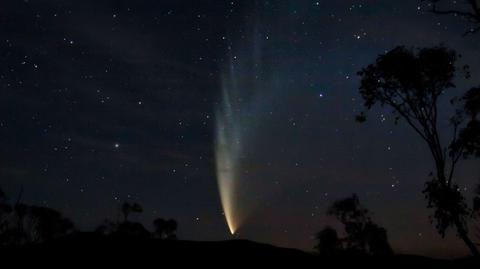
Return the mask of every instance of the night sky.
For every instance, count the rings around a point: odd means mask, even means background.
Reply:
[[[80,229],[91,230],[106,218],[116,219],[122,201],[135,201],[143,205],[145,213],[133,217],[148,226],[157,217],[174,218],[179,222],[179,238],[193,240],[218,240],[242,238],[312,251],[315,233],[327,224],[335,224],[324,212],[333,201],[355,192],[374,214],[374,219],[388,230],[390,242],[397,252],[439,256],[454,256],[468,252],[452,230],[443,240],[429,222],[426,202],[421,192],[432,166],[427,147],[406,124],[394,125],[388,110],[374,109],[365,125],[356,123],[355,116],[362,108],[357,71],[375,60],[376,56],[400,45],[423,47],[443,43],[462,54],[461,64],[471,64],[472,79],[457,83],[458,95],[480,82],[478,35],[461,36],[470,25],[459,18],[433,15],[418,0],[340,0],[230,1],[212,0],[186,1],[172,0],[128,1],[13,0],[3,1],[0,10],[0,185],[13,201],[23,184],[25,202],[56,208],[73,220]],[[242,119],[235,123],[243,135],[241,177],[242,201],[250,210],[235,236],[230,235],[223,213],[216,179],[215,146],[216,112],[222,104],[222,93],[234,79],[239,89],[236,98]],[[468,195],[480,176],[479,164],[469,160],[459,166],[458,183]],[[443,112],[450,114],[446,97]],[[447,120],[439,123],[447,128]]]

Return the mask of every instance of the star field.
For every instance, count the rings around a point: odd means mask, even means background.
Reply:
[[[135,201],[143,205],[145,212],[137,217],[147,225],[156,217],[174,218],[179,222],[179,238],[197,240],[220,240],[232,238],[226,226],[217,186],[214,155],[215,109],[221,101],[221,78],[225,65],[242,63],[246,56],[239,47],[253,39],[261,51],[262,70],[256,79],[269,82],[258,90],[257,108],[246,112],[247,126],[256,133],[245,147],[244,162],[240,174],[246,181],[250,202],[257,205],[252,217],[239,229],[237,237],[310,250],[314,244],[314,234],[326,224],[336,224],[324,212],[331,202],[355,192],[387,230],[393,247],[400,252],[439,256],[456,255],[468,252],[452,232],[443,240],[431,226],[421,189],[432,166],[427,148],[407,126],[394,124],[387,109],[373,110],[369,122],[359,125],[354,118],[362,109],[363,101],[358,93],[359,81],[357,71],[375,60],[376,56],[400,45],[422,47],[444,43],[462,54],[461,64],[471,64],[472,75],[479,71],[478,59],[480,55],[475,36],[462,37],[466,22],[453,17],[436,16],[428,12],[428,4],[417,1],[346,0],[338,1],[227,1],[213,0],[191,1],[99,1],[13,0],[4,2],[0,14],[0,58],[0,185],[13,200],[23,184],[25,202],[57,208],[84,230],[92,229],[106,218],[115,219],[121,203],[126,200]],[[468,193],[478,181],[480,171],[475,161],[468,161],[459,168],[459,180],[462,192]],[[480,82],[480,78],[473,76],[470,81],[457,83],[459,93]],[[440,125],[447,131],[447,121]]]

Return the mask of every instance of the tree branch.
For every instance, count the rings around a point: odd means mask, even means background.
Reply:
[[[480,7],[476,0],[466,0],[466,3],[470,6],[471,10],[472,11],[465,11],[452,9],[446,10],[438,10],[437,7],[437,2],[439,2],[440,1],[430,0],[426,0],[432,4],[432,9],[429,11],[435,14],[442,15],[453,15],[458,16],[456,15],[466,18],[469,22],[480,24]],[[466,36],[470,34],[473,34],[480,31],[480,26],[479,26],[472,28],[467,31],[462,36]]]
[[[475,21],[478,20],[476,14],[470,12],[466,12],[455,10],[445,10],[441,11],[436,9],[436,5],[433,5],[433,7],[431,11],[432,13],[442,15],[458,15],[472,19]]]

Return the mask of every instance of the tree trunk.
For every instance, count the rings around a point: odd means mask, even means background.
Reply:
[[[456,225],[458,235],[464,242],[470,251],[472,255],[476,257],[480,257],[480,253],[476,245],[470,238],[466,229],[463,224],[458,215],[456,215],[454,221],[455,227]],[[450,188],[449,182],[447,182],[444,171],[445,167],[442,163],[437,162],[437,177],[442,183],[443,188]]]
[[[457,228],[458,235],[465,243],[469,249],[473,256],[478,257],[480,256],[480,253],[476,245],[469,237],[461,222],[457,219],[455,222],[455,224]]]

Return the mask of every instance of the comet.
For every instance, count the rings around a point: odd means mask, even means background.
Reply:
[[[236,232],[243,219],[241,212],[239,193],[240,178],[239,169],[241,164],[240,159],[242,152],[243,139],[241,123],[242,122],[241,109],[232,96],[236,94],[237,89],[233,85],[230,79],[224,78],[222,85],[222,99],[220,105],[217,109],[216,115],[215,152],[217,181],[223,210],[229,230],[232,235]]]
[[[245,151],[254,137],[256,123],[253,116],[257,113],[260,106],[258,102],[259,97],[257,93],[261,91],[262,83],[259,78],[260,60],[258,50],[258,43],[254,37],[246,46],[240,45],[238,50],[234,50],[236,56],[231,55],[230,60],[223,68],[221,74],[221,97],[215,110],[215,138],[214,145],[216,169],[216,175],[222,207],[229,230],[232,235],[236,233],[237,229],[245,222],[252,208],[251,193],[249,193],[247,175],[241,173],[243,163],[246,158]]]
[[[264,62],[269,62],[273,60],[268,52],[268,48],[265,44],[265,34],[260,31],[262,25],[259,16],[252,16],[249,21],[245,21],[245,29],[252,29],[237,39],[231,38],[232,44],[223,58],[227,60],[220,66],[220,97],[215,107],[215,116],[214,147],[216,170],[216,176],[222,208],[230,234],[235,234],[238,230],[262,204],[261,197],[265,197],[269,190],[265,190],[261,185],[266,185],[259,180],[262,174],[258,169],[255,151],[258,146],[259,130],[265,128],[264,115],[270,115],[273,97],[278,87],[278,81],[277,70],[270,65],[264,65]]]

